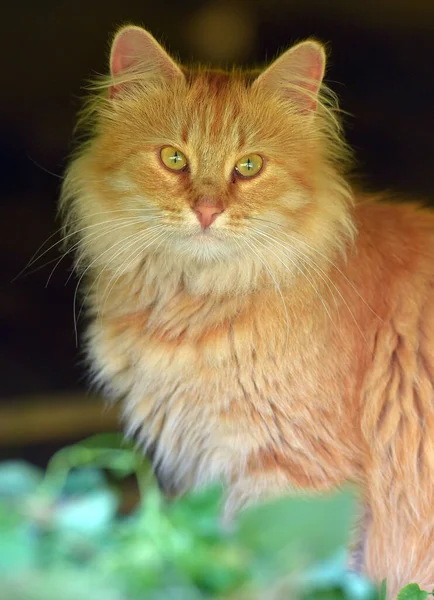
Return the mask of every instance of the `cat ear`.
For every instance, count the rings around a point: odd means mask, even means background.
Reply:
[[[302,112],[310,112],[316,109],[318,94],[324,74],[326,58],[323,46],[319,42],[308,40],[289,49],[271,64],[255,81],[253,85],[267,88],[276,91],[293,100]]]
[[[156,76],[155,77],[168,80],[176,78],[183,77],[182,71],[155,39],[152,35],[142,28],[135,26],[126,26],[119,31],[115,36],[111,47],[110,60],[110,68],[112,77],[122,79],[123,74],[127,80],[129,75],[137,75],[143,73]],[[111,96],[113,97],[122,85],[116,85],[111,87]]]

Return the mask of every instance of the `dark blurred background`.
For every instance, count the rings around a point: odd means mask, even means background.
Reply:
[[[86,396],[84,370],[80,363],[80,349],[76,348],[73,321],[74,278],[69,279],[71,264],[66,257],[50,274],[60,255],[55,247],[12,282],[39,247],[58,227],[56,207],[62,175],[71,145],[75,115],[80,106],[87,78],[106,71],[110,37],[119,25],[130,22],[145,26],[182,61],[200,60],[219,65],[264,63],[294,42],[311,35],[329,44],[330,58],[327,79],[341,99],[341,107],[353,116],[346,117],[346,134],[356,153],[359,172],[367,188],[392,190],[414,198],[434,199],[434,2],[430,0],[384,0],[359,2],[339,0],[228,0],[161,2],[146,0],[99,1],[25,0],[2,4],[0,47],[0,284],[0,457],[24,457],[43,464],[56,447],[95,431],[115,428],[116,416],[112,411],[101,411],[101,404]],[[55,234],[45,248],[59,239]]]

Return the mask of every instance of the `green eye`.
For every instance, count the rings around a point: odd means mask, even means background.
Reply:
[[[261,156],[257,154],[250,154],[241,158],[235,165],[235,169],[238,173],[244,177],[251,177],[257,174],[261,169],[263,165],[263,160]]]
[[[184,154],[179,150],[170,146],[168,146],[161,149],[160,153],[161,159],[164,165],[171,170],[177,171],[181,171],[186,167],[188,163],[186,158]]]

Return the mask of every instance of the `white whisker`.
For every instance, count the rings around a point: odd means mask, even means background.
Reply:
[[[329,318],[333,322],[331,315],[327,306],[321,294],[317,288],[311,280],[299,265],[294,260],[287,256],[290,261],[294,267],[308,282],[320,300],[323,305],[325,311]],[[255,240],[259,243],[275,256],[284,267],[286,270],[290,271],[289,267],[281,259],[278,255],[265,244],[257,240]]]
[[[53,244],[41,254],[38,253],[44,248],[46,243],[61,232],[65,230],[65,226],[60,227],[47,238],[37,249],[27,263],[13,279],[12,281],[14,281],[20,277],[30,266],[40,259],[47,253],[58,245],[63,243],[69,238],[79,233],[84,230],[108,223],[112,223],[118,219],[113,220],[109,220],[89,225],[68,234],[64,236],[59,240]],[[155,209],[145,207],[139,209],[125,208],[93,213],[88,217],[94,217],[94,216],[111,214],[119,212],[140,212],[155,211]],[[68,222],[66,228],[68,228],[75,223],[83,220],[83,218],[81,217]],[[125,217],[122,219],[133,218],[131,217]]]
[[[92,261],[90,263],[82,273],[77,282],[74,294],[73,301],[73,311],[74,327],[76,339],[76,344],[78,344],[77,322],[76,315],[76,301],[78,292],[81,282],[85,275],[94,264],[101,259],[101,257],[111,251],[116,247],[123,243],[127,240],[138,235],[136,232],[120,240],[112,245],[100,254]]]
[[[58,266],[65,257],[79,247],[83,242],[91,237],[93,240],[97,240],[107,234],[132,225],[141,223],[142,219],[135,218],[135,219],[130,218],[125,224],[124,220],[121,225],[116,220],[112,222],[106,222],[103,232],[100,232],[95,236],[93,231],[84,236],[68,248],[57,261],[48,278],[45,287],[47,287],[54,273]],[[71,278],[75,270],[77,270],[80,258],[79,257],[76,261],[74,270],[69,275],[65,283],[65,287]],[[87,228],[82,228],[82,231]],[[112,226],[114,222],[115,226]]]
[[[323,269],[309,257],[301,253],[294,247],[288,244],[284,244],[275,238],[256,228],[252,228],[252,231],[254,231],[259,235],[269,240],[274,244],[276,244],[286,250],[292,252],[305,263],[306,263],[317,273],[324,283],[330,292],[335,304],[335,307],[338,308],[337,304],[336,299],[330,286],[330,282],[334,287],[339,293],[339,291],[334,284],[330,279]]]
[[[98,313],[104,312],[104,308],[111,291],[119,279],[129,268],[129,267],[136,259],[141,254],[153,243],[167,232],[163,226],[157,225],[143,233],[138,239],[136,239],[134,244],[131,244],[127,247],[130,247],[143,242],[149,242],[145,246],[140,245],[138,249],[130,254],[122,263],[111,278],[101,298],[100,306],[102,306]],[[163,231],[159,233],[157,229],[163,229]],[[149,241],[149,235],[151,232],[151,240]],[[125,268],[123,268],[126,262],[128,263]],[[151,230],[154,230],[152,234]]]
[[[269,220],[256,217],[249,217],[249,219],[260,221],[268,225],[268,227],[284,235],[297,243],[301,243],[305,246],[319,255],[343,276],[347,282],[360,299],[366,306],[379,320],[384,321],[374,310],[363,297],[352,282],[332,260],[316,248],[308,243],[304,240],[292,235],[286,231],[284,225]],[[282,228],[277,231],[276,227],[277,227]],[[270,227],[270,225],[274,225],[275,227]]]
[[[142,225],[146,222],[150,221],[154,221],[162,218],[158,216],[149,216],[145,217],[141,216],[139,217],[131,218],[129,222],[116,225],[115,227],[106,229],[104,232],[93,238],[93,232],[85,236],[75,244],[75,247],[82,245],[84,241],[92,237],[92,242],[99,238],[109,233],[114,232],[129,226],[136,225]],[[82,258],[80,255],[76,261],[75,270],[78,271],[79,269],[80,261]],[[72,273],[68,278],[65,284],[66,285],[71,277]]]
[[[289,317],[285,300],[280,287],[277,281],[272,272],[264,260],[260,256],[256,251],[253,246],[253,240],[248,241],[246,236],[243,236],[243,240],[250,249],[256,256],[268,273],[281,299],[284,308],[286,323],[286,330],[285,347],[287,347],[289,342]]]
[[[101,270],[99,274],[94,280],[88,290],[85,297],[82,302],[77,317],[77,322],[79,319],[81,314],[84,307],[86,301],[94,285],[98,283],[103,274],[105,270],[109,268],[110,264],[114,262],[118,256],[136,243],[136,240],[133,240],[133,242],[125,247],[123,247],[118,251],[115,254],[111,259],[108,264],[104,266]],[[161,226],[162,225],[157,225],[147,229],[146,232],[136,232],[137,236],[141,237],[141,235]],[[131,238],[131,236],[129,236],[123,240]],[[121,228],[118,226],[117,230]]]
[[[103,274],[110,266],[116,259],[120,254],[126,252],[129,248],[133,247],[138,243],[146,236],[151,232],[161,227],[161,224],[159,224],[149,228],[144,231],[136,233],[132,242],[121,247],[110,260],[101,270],[99,274],[94,280],[92,284],[89,288],[85,297],[81,305],[77,318],[77,320],[80,316],[86,301],[92,289],[98,282],[101,278]],[[133,236],[129,236],[122,241],[125,241]],[[127,259],[127,260],[131,257],[131,253]],[[113,278],[113,277],[109,281],[109,285]],[[121,268],[122,267],[125,261],[121,264]],[[105,293],[104,291],[103,297],[104,299]]]
[[[339,289],[324,270],[310,257],[302,252],[293,245],[288,245],[281,242],[259,230],[253,229],[261,235],[267,237],[275,243],[281,246],[281,247],[294,253],[314,270],[324,282],[331,293],[336,305],[336,299],[331,289],[329,284],[331,284],[341,299],[352,318],[359,332],[365,341],[368,342],[353,312],[345,298]],[[292,238],[298,242],[297,238]],[[326,257],[320,253],[325,259]]]
[[[294,247],[283,244],[271,237],[258,231],[259,234],[267,237],[275,243],[287,250],[294,252],[300,259],[308,264],[319,276],[322,279],[329,290],[334,300],[336,309],[337,305],[336,299],[330,286],[330,283],[338,294],[352,318],[359,332],[365,341],[367,343],[367,339],[359,325],[355,316],[349,305],[339,289],[330,278],[324,270],[309,257],[300,252]]]

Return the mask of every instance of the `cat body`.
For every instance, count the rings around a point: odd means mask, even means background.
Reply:
[[[88,111],[93,119],[93,136],[72,163],[64,186],[62,208],[74,244],[90,322],[85,338],[95,380],[115,399],[122,399],[128,430],[135,433],[152,459],[162,489],[171,496],[218,479],[227,485],[226,516],[261,498],[305,490],[328,491],[350,480],[360,485],[366,507],[362,554],[358,567],[378,582],[387,577],[390,599],[404,584],[413,581],[434,588],[434,214],[413,204],[399,204],[355,194],[344,178],[348,156],[334,112],[318,96],[324,68],[324,53],[317,42],[305,42],[288,51],[260,76],[181,70],[143,29],[128,26],[116,36],[112,49],[109,94],[98,96]],[[170,149],[168,169],[161,148]],[[242,171],[260,165],[253,177]],[[176,171],[178,159],[187,165]]]

